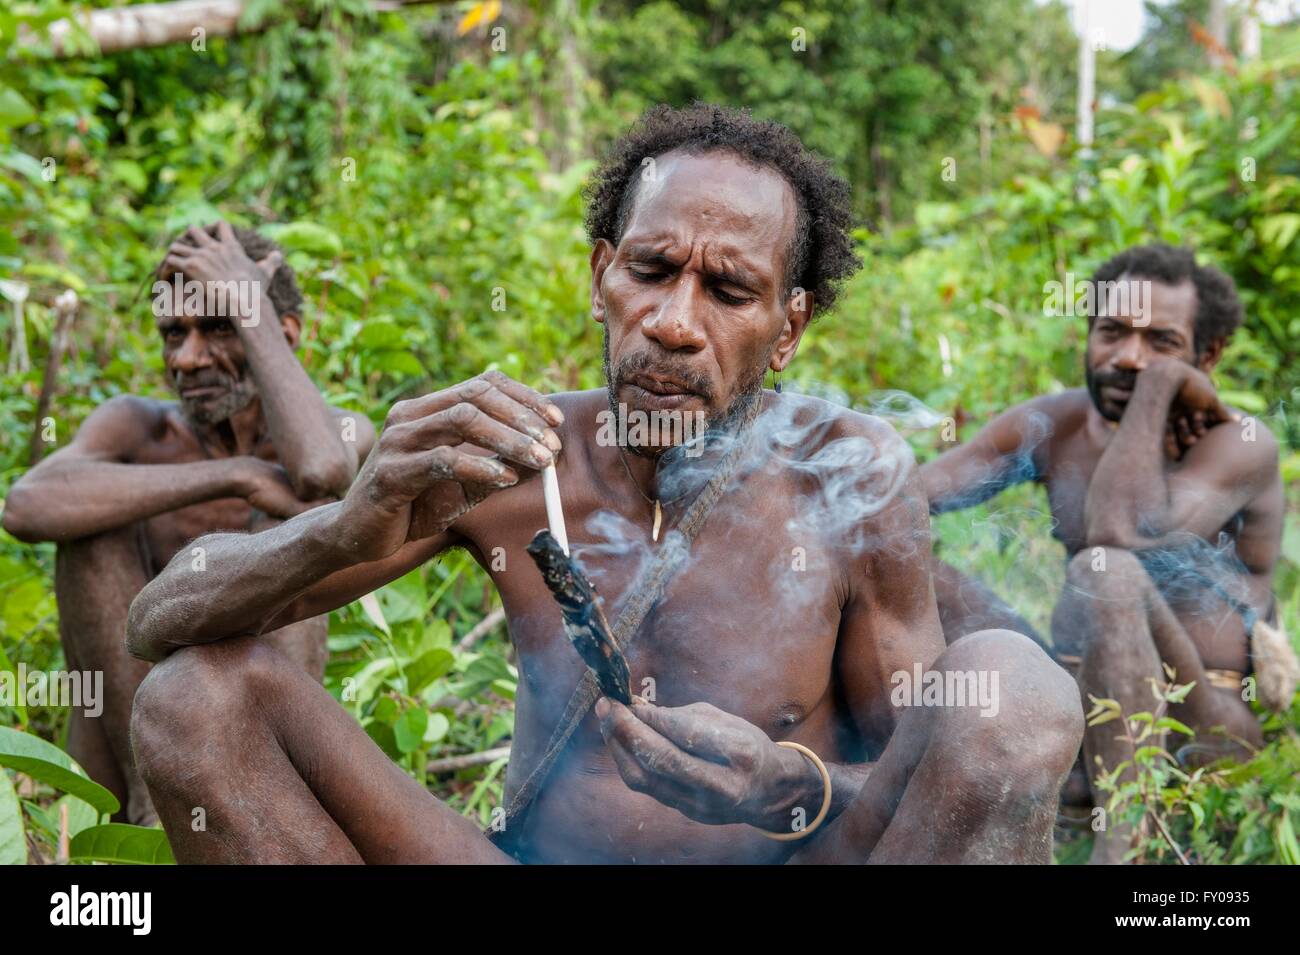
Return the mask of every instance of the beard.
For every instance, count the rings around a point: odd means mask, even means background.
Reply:
[[[672,358],[656,361],[645,352],[626,357],[613,367],[611,360],[609,331],[606,323],[603,336],[603,369],[606,382],[607,398],[610,412],[617,420],[619,404],[618,392],[627,382],[628,377],[639,372],[653,370],[669,375],[681,382],[683,386],[707,402],[713,401],[714,391],[710,381]],[[736,430],[738,422],[754,400],[761,400],[762,380],[768,365],[766,360],[746,373],[741,380],[736,396],[724,410],[706,415],[705,432],[729,434]],[[670,449],[656,448],[627,447],[629,452],[654,457]]]
[[[1088,392],[1096,410],[1108,421],[1117,422],[1121,420],[1124,408],[1115,409],[1107,407],[1106,400],[1100,392],[1103,387],[1119,388],[1132,392],[1136,384],[1137,376],[1136,372],[1112,372],[1094,373],[1085,357],[1085,379]]]
[[[212,398],[187,399],[179,395],[182,385],[179,374],[173,377],[173,385],[177,392],[182,413],[193,423],[210,426],[222,423],[251,403],[256,396],[255,384],[249,375],[237,378],[223,372],[210,372],[201,378],[184,382],[184,387],[219,387],[225,389],[222,393]]]

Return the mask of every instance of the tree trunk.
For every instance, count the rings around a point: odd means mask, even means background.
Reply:
[[[249,0],[176,0],[168,2],[87,11],[76,18],[78,24],[97,46],[100,54],[167,45],[180,42],[191,43],[201,37],[205,43],[209,38],[233,36],[242,33],[239,22]],[[74,36],[74,25],[67,19],[56,21],[49,26],[48,37],[54,57],[66,58],[84,55],[84,37]],[[374,0],[375,10],[390,11],[406,6],[433,3],[448,3],[452,0]],[[270,23],[269,19],[250,29],[257,30]],[[27,37],[25,45],[35,45],[33,38]]]
[[[245,0],[177,0],[177,2],[148,4],[128,7],[92,10],[78,17],[78,22],[104,54],[192,41],[201,35],[204,39],[238,34],[238,23],[245,6]],[[82,48],[74,37],[74,26],[67,19],[51,23],[48,36],[55,57],[80,56]]]

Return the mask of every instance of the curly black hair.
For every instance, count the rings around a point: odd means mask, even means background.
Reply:
[[[796,196],[797,209],[795,235],[787,257],[785,292],[800,288],[812,292],[817,310],[827,310],[833,305],[842,282],[862,265],[852,248],[850,190],[848,184],[831,170],[826,161],[808,150],[791,130],[776,122],[756,120],[745,110],[698,102],[685,109],[660,104],[647,110],[633,127],[616,141],[585,190],[588,207],[585,226],[591,243],[604,239],[617,246],[629,220],[643,161],[675,151],[697,154],[724,151],[756,166],[773,168],[787,180]]]
[[[1213,266],[1197,264],[1194,253],[1190,248],[1173,246],[1165,243],[1154,243],[1149,245],[1129,247],[1101,265],[1093,276],[1093,282],[1114,281],[1125,275],[1159,281],[1166,284],[1175,285],[1191,280],[1196,288],[1197,304],[1194,325],[1194,348],[1199,357],[1208,345],[1215,340],[1227,341],[1243,321],[1243,307],[1232,278]]]
[[[297,284],[294,270],[286,263],[282,263],[271,277],[267,290],[267,294],[279,317],[289,314],[302,317],[303,297]],[[280,245],[255,230],[232,226],[233,233],[247,256],[256,263],[275,251],[284,252]],[[218,225],[215,223],[202,228],[215,239],[218,235]],[[183,232],[173,242],[185,237]]]

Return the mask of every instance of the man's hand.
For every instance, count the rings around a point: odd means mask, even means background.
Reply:
[[[553,462],[562,444],[553,429],[564,421],[559,408],[538,393],[494,370],[439,392],[395,404],[389,411],[382,434],[348,493],[340,517],[346,546],[364,560],[378,560],[393,554],[403,543],[436,535],[492,493],[525,480]]]
[[[268,282],[282,264],[283,256],[276,250],[256,264],[248,257],[229,224],[221,220],[217,225],[217,234],[215,238],[202,228],[192,227],[170,247],[160,270],[164,277],[180,272],[189,279],[198,282],[233,281]]]
[[[1153,363],[1139,374],[1139,383],[1144,379],[1156,385],[1162,393],[1170,395],[1168,422],[1165,440],[1166,452],[1179,459],[1212,428],[1221,423],[1239,420],[1240,416],[1229,409],[1221,402],[1210,378],[1203,372],[1191,365],[1174,358]]]
[[[625,783],[635,791],[644,793],[704,824],[747,823],[773,832],[790,829],[792,808],[803,807],[809,820],[816,815],[822,796],[822,783],[815,769],[797,752],[777,745],[755,725],[704,702],[669,709],[635,701],[632,708],[604,697],[595,704],[602,734]]]
[[[235,481],[237,492],[254,508],[273,518],[288,519],[324,502],[320,501],[304,502],[297,496],[284,468],[276,464],[251,456],[232,458],[232,466],[235,470]]]

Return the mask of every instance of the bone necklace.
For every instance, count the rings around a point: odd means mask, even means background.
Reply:
[[[642,490],[633,475],[627,462],[624,449],[620,445],[618,449],[620,459],[632,485],[647,503],[653,504],[652,541],[658,541],[662,523],[662,510],[661,501],[659,497],[652,498]],[[680,494],[671,500],[677,500]]]

